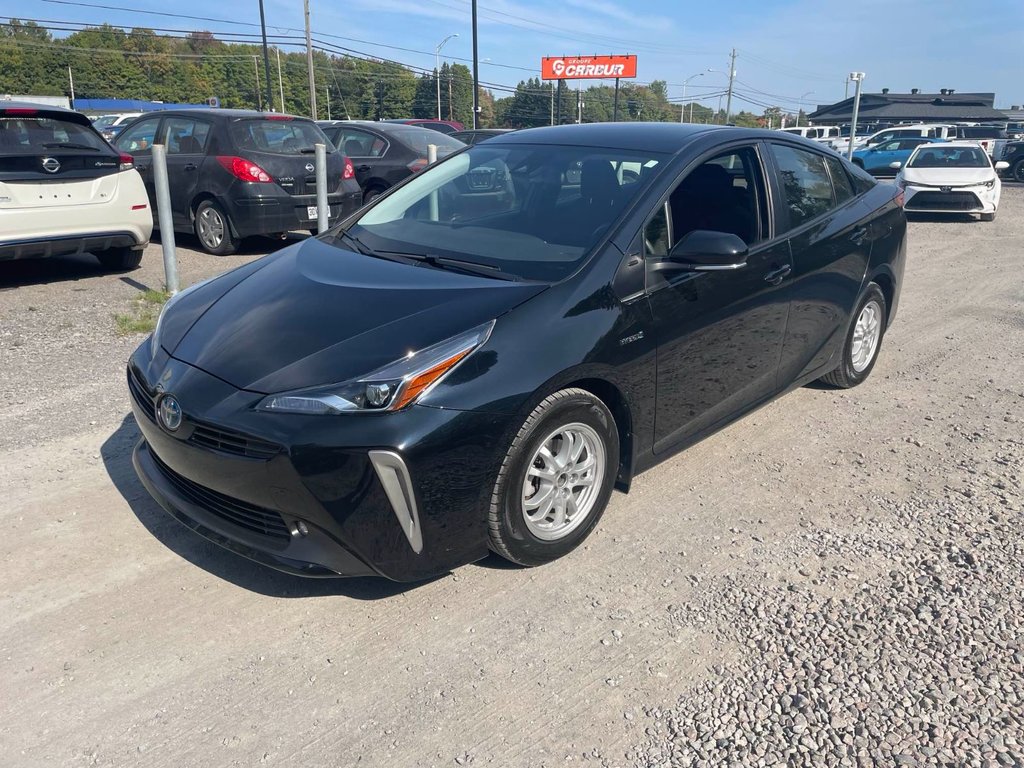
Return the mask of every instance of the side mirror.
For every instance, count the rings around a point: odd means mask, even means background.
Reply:
[[[745,266],[748,253],[748,246],[743,240],[734,234],[707,230],[696,230],[689,233],[673,247],[667,258],[653,263],[652,270],[659,272],[686,271],[721,271],[738,269]]]
[[[1009,162],[1001,160],[996,162],[994,166],[996,170],[1004,170],[1009,168],[1010,166]]]
[[[900,169],[902,167],[902,163],[898,161],[894,161],[889,164],[889,168],[896,170]]]

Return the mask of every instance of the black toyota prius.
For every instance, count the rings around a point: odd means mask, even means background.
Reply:
[[[181,292],[168,303],[153,334],[134,353],[127,368],[134,413],[143,435],[134,453],[135,469],[154,498],[177,520],[228,549],[284,571],[311,576],[379,574],[396,580],[417,580],[487,556],[490,550],[522,565],[539,565],[574,550],[597,524],[615,489],[626,491],[639,473],[788,390],[819,379],[835,387],[853,387],[868,378],[896,311],[904,266],[906,227],[901,194],[812,142],[770,131],[663,124],[592,124],[511,132],[457,153],[412,177],[324,235],[290,247]]]

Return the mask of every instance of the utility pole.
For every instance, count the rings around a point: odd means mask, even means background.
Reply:
[[[555,89],[553,85],[551,88],[551,95],[550,118],[550,125],[553,126],[555,125]]]
[[[281,107],[281,111],[282,113],[286,112],[284,99],[283,86],[282,72],[280,56],[280,50],[278,47],[276,50],[279,86],[279,91]]]
[[[329,121],[332,119],[331,116],[330,93],[329,84],[326,84],[325,87],[326,102],[327,114],[327,120]]]
[[[729,123],[731,114],[731,102],[733,91],[733,86],[736,72],[735,70],[736,51],[734,47],[731,52],[729,74],[726,109],[725,123]]]
[[[472,15],[473,81],[473,129],[479,129],[479,114],[480,110],[479,101],[479,73],[478,48],[477,0],[472,0]]]
[[[577,124],[582,124],[582,111],[583,107],[582,94],[581,86],[578,85],[577,92]]]
[[[255,78],[255,86],[257,102],[257,110],[262,112],[263,108],[258,66],[258,56],[253,55]]]
[[[862,82],[866,75],[862,72],[852,72],[849,79],[855,81],[855,92],[850,131],[850,137],[847,153],[848,159],[852,161],[852,157],[855,147],[855,143],[857,124],[861,94]]]
[[[270,64],[267,40],[264,6],[263,0],[259,0],[259,5],[260,19],[262,38],[262,50],[264,62],[266,81],[266,102],[268,110],[273,111],[272,88],[270,77]]]
[[[74,105],[75,97],[73,76],[71,67],[68,64],[68,72],[70,92],[70,96],[71,108],[74,109]]]
[[[316,98],[315,79],[313,63],[313,52],[311,38],[309,0],[304,0],[305,33],[306,43],[306,50],[308,77],[310,97],[310,111],[312,119],[316,120],[318,116]]]

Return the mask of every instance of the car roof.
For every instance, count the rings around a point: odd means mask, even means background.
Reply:
[[[934,142],[941,145],[940,149],[954,148],[952,149],[961,148],[965,148],[982,149],[981,145],[976,141],[968,140],[963,140],[957,141]]]
[[[487,145],[519,143],[614,148],[632,150],[646,150],[662,153],[675,153],[685,144],[699,137],[712,133],[720,135],[723,140],[734,139],[782,139],[782,131],[698,124],[660,123],[590,123],[590,124],[544,127],[512,131],[490,140]],[[785,133],[785,139],[803,141],[800,137]]]
[[[91,126],[91,120],[82,113],[62,107],[31,102],[0,100],[0,111],[12,110],[29,110],[39,114],[52,116]]]

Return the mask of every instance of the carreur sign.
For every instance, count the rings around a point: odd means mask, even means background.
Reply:
[[[542,57],[541,77],[545,80],[570,79],[636,78],[637,70],[637,57],[633,55],[621,56],[586,56],[564,57]]]

